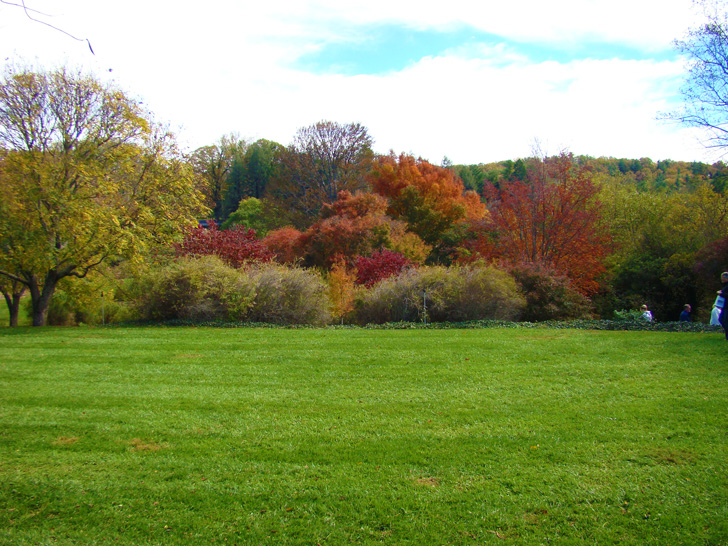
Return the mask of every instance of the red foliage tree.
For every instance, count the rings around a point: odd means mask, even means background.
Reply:
[[[233,267],[238,268],[252,262],[266,262],[272,260],[274,254],[257,238],[254,230],[239,226],[226,230],[219,230],[216,222],[210,222],[208,229],[200,226],[189,229],[186,233],[182,243],[175,245],[175,249],[178,256],[192,256],[215,255],[221,258],[224,262]]]
[[[270,232],[263,240],[263,243],[269,251],[273,253],[277,262],[288,264],[294,263],[302,258],[304,250],[301,240],[303,233],[290,225]]]
[[[510,264],[531,263],[553,268],[569,277],[581,292],[588,295],[597,291],[599,287],[597,279],[605,270],[603,260],[610,250],[610,240],[608,234],[600,228],[600,204],[597,198],[598,189],[592,181],[592,174],[586,167],[577,165],[570,153],[529,163],[527,180],[502,181],[499,189],[493,186],[487,189],[490,207],[490,219],[478,238],[469,243],[470,254],[492,259],[500,259]]]
[[[384,249],[373,253],[368,257],[361,256],[356,259],[355,265],[357,273],[357,283],[369,287],[384,279],[398,274],[403,270],[414,266],[413,262],[406,258],[403,254]]]

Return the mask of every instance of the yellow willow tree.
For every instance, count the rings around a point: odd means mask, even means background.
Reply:
[[[111,85],[104,84],[92,77],[63,68],[52,72],[34,71],[22,68],[7,70],[0,84],[0,215],[0,275],[5,279],[0,288],[11,282],[27,287],[32,299],[34,326],[45,325],[50,302],[58,282],[68,276],[83,277],[106,260],[137,257],[155,245],[167,245],[203,211],[202,196],[196,191],[193,174],[176,149],[173,136],[155,123],[142,105]]]

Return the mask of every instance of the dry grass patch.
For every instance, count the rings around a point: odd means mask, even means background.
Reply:
[[[415,483],[420,486],[436,487],[439,486],[439,482],[438,478],[434,477],[423,477],[415,479]]]
[[[137,452],[156,452],[168,447],[166,444],[161,444],[153,442],[148,442],[144,440],[138,438],[134,438],[129,442],[132,451]]]
[[[80,438],[76,437],[68,437],[62,436],[53,441],[53,444],[57,446],[63,446],[72,445],[78,442]]]

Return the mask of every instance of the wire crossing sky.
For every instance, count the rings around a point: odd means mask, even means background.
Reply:
[[[537,143],[544,154],[565,151],[593,156],[712,161],[719,159],[700,144],[700,133],[658,120],[658,114],[678,108],[685,64],[671,44],[700,18],[690,0],[541,0],[417,2],[408,0],[289,0],[258,3],[223,0],[186,4],[168,1],[111,3],[86,0],[25,0],[30,13],[8,3],[0,3],[0,52],[5,64],[22,63],[48,68],[63,64],[87,69],[101,79],[112,79],[129,94],[142,98],[157,117],[177,129],[183,144],[191,149],[214,142],[231,131],[246,139],[266,138],[288,145],[297,129],[324,120],[361,123],[368,128],[377,152],[406,152],[439,164],[446,155],[454,163],[489,162],[531,156]]]

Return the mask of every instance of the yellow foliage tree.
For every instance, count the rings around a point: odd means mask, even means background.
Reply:
[[[105,261],[138,256],[154,245],[167,245],[205,209],[201,194],[196,190],[193,173],[176,149],[173,136],[155,123],[139,103],[112,86],[103,84],[91,77],[61,69],[51,72],[36,72],[25,69],[9,69],[0,83],[0,148],[5,151],[0,157],[0,276],[27,287],[32,299],[34,325],[44,325],[52,296],[59,281],[70,276],[82,278]]]
[[[352,311],[354,307],[355,284],[356,278],[356,271],[348,268],[345,259],[339,257],[334,263],[328,276],[329,286],[329,294],[331,305],[332,315],[340,320],[343,325],[345,315]]]

